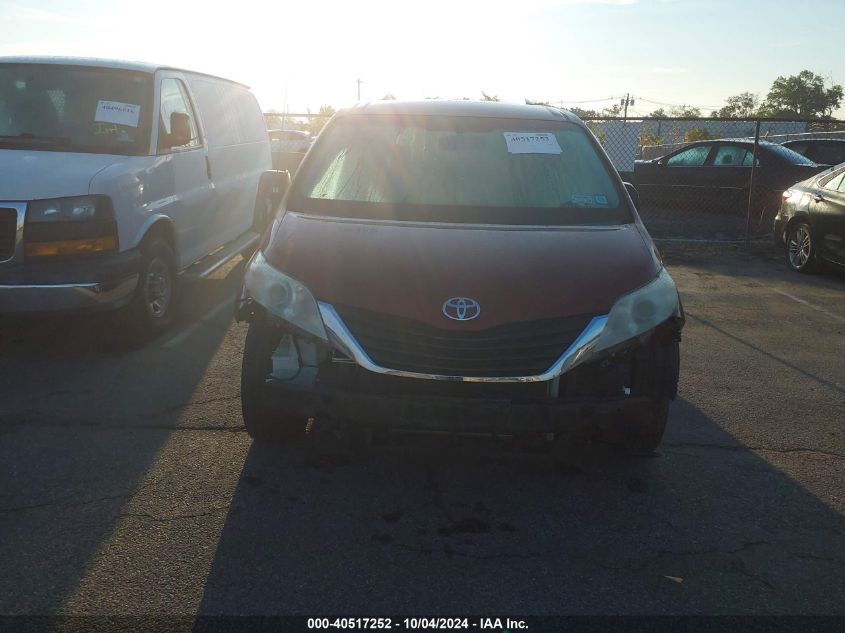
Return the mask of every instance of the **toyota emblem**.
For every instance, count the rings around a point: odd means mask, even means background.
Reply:
[[[442,311],[445,316],[450,319],[460,321],[467,321],[472,320],[478,317],[480,313],[480,306],[478,302],[473,299],[466,297],[454,297],[446,300],[443,304]]]

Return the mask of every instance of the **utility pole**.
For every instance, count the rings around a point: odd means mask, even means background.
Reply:
[[[620,105],[624,107],[623,122],[627,119],[627,113],[629,105],[633,107],[635,105],[635,101],[633,97],[628,92],[625,97],[620,100]]]
[[[357,101],[360,102],[361,98],[361,85],[364,81],[360,78],[356,80],[357,86]]]

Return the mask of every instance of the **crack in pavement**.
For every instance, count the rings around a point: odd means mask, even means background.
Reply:
[[[658,549],[651,555],[638,563],[614,565],[586,556],[572,556],[577,560],[581,560],[612,571],[628,571],[639,572],[667,557],[685,557],[723,555],[738,559],[743,566],[742,560],[737,557],[740,553],[761,545],[771,545],[770,541],[748,541],[739,547],[731,550],[725,550],[718,548],[712,548],[684,551]]]
[[[240,400],[240,394],[233,396],[223,396],[196,401],[191,401],[171,406],[155,413],[149,414],[139,418],[140,421],[149,420],[183,409],[218,402]]]
[[[163,428],[168,429],[189,428],[213,430],[226,430],[243,427],[210,426],[202,427],[179,427],[163,425],[144,425],[145,421],[152,420],[180,410],[213,403],[240,400],[240,394],[233,396],[223,396],[196,401],[191,401],[171,406],[156,412],[140,416],[121,418],[108,417],[102,418],[85,418],[40,414],[36,412],[26,411],[16,414],[4,414],[0,421],[9,422],[8,426],[14,427],[26,424],[39,424],[43,426],[88,426],[126,428]],[[112,421],[116,419],[126,421],[122,424]]]
[[[521,554],[501,553],[484,555],[480,554],[474,554],[464,551],[454,549],[447,544],[440,550],[401,543],[389,543],[393,547],[420,554],[430,555],[440,551],[447,558],[455,556],[480,560],[492,560],[511,559],[530,560],[545,557],[541,554]]]
[[[239,433],[247,431],[244,425],[229,426],[223,425],[201,425],[185,426],[162,424],[136,424],[130,421],[119,423],[109,421],[89,420],[82,420],[75,418],[68,418],[49,420],[28,418],[13,424],[12,427],[34,426],[36,425],[43,428],[64,428],[79,427],[103,429],[140,430],[152,430],[190,432],[218,432]],[[8,427],[0,436],[12,433],[14,428]]]
[[[809,554],[794,554],[795,557],[801,559],[829,562],[845,567],[845,561],[841,560],[837,558],[830,557],[820,556]]]
[[[220,506],[216,506],[202,512],[190,514],[179,514],[167,516],[159,516],[147,513],[139,512],[130,512],[120,513],[116,518],[132,518],[147,519],[156,522],[167,522],[195,518],[206,517],[221,511],[228,511],[230,504]]]
[[[839,384],[816,375],[809,371],[754,344],[738,336],[727,331],[708,320],[694,315],[687,311],[685,311],[686,318],[708,327],[728,338],[778,363],[831,390],[845,395],[845,387]]]
[[[151,484],[144,484],[130,491],[126,491],[116,494],[103,496],[74,503],[66,503],[61,506],[67,508],[79,507],[105,501],[120,499],[133,496]],[[76,495],[70,495],[40,503],[22,506],[5,507],[0,507],[0,513],[7,514],[43,508],[61,504],[69,499],[73,499]]]
[[[801,453],[807,453],[824,455],[841,459],[845,459],[845,454],[822,449],[798,448],[781,449],[764,447],[747,445],[729,445],[713,443],[681,442],[666,442],[664,441],[661,446],[676,447],[711,448],[714,449],[738,452],[769,452],[782,454]],[[675,454],[684,454],[675,452]]]

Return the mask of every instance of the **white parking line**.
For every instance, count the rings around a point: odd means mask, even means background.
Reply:
[[[227,309],[234,311],[234,306],[232,300],[226,300],[213,308],[203,315],[195,322],[171,338],[161,344],[161,348],[173,348],[179,345],[192,335],[194,331],[200,327],[203,323],[207,323],[211,321],[217,316]]]
[[[794,301],[826,315],[840,322],[845,322],[845,317],[838,315],[791,294],[776,288],[770,288],[775,292],[793,300]]]

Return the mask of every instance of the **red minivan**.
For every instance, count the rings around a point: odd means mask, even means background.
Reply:
[[[634,190],[622,182],[597,140],[576,116],[549,107],[433,100],[422,102],[382,102],[355,107],[334,115],[306,156],[292,182],[283,181],[284,197],[276,218],[247,267],[240,318],[249,321],[242,368],[242,406],[246,429],[257,440],[279,440],[303,433],[309,418],[377,428],[563,438],[579,432],[635,450],[650,450],[659,445],[678,383],[680,331],[685,320],[677,291],[637,213]]]

